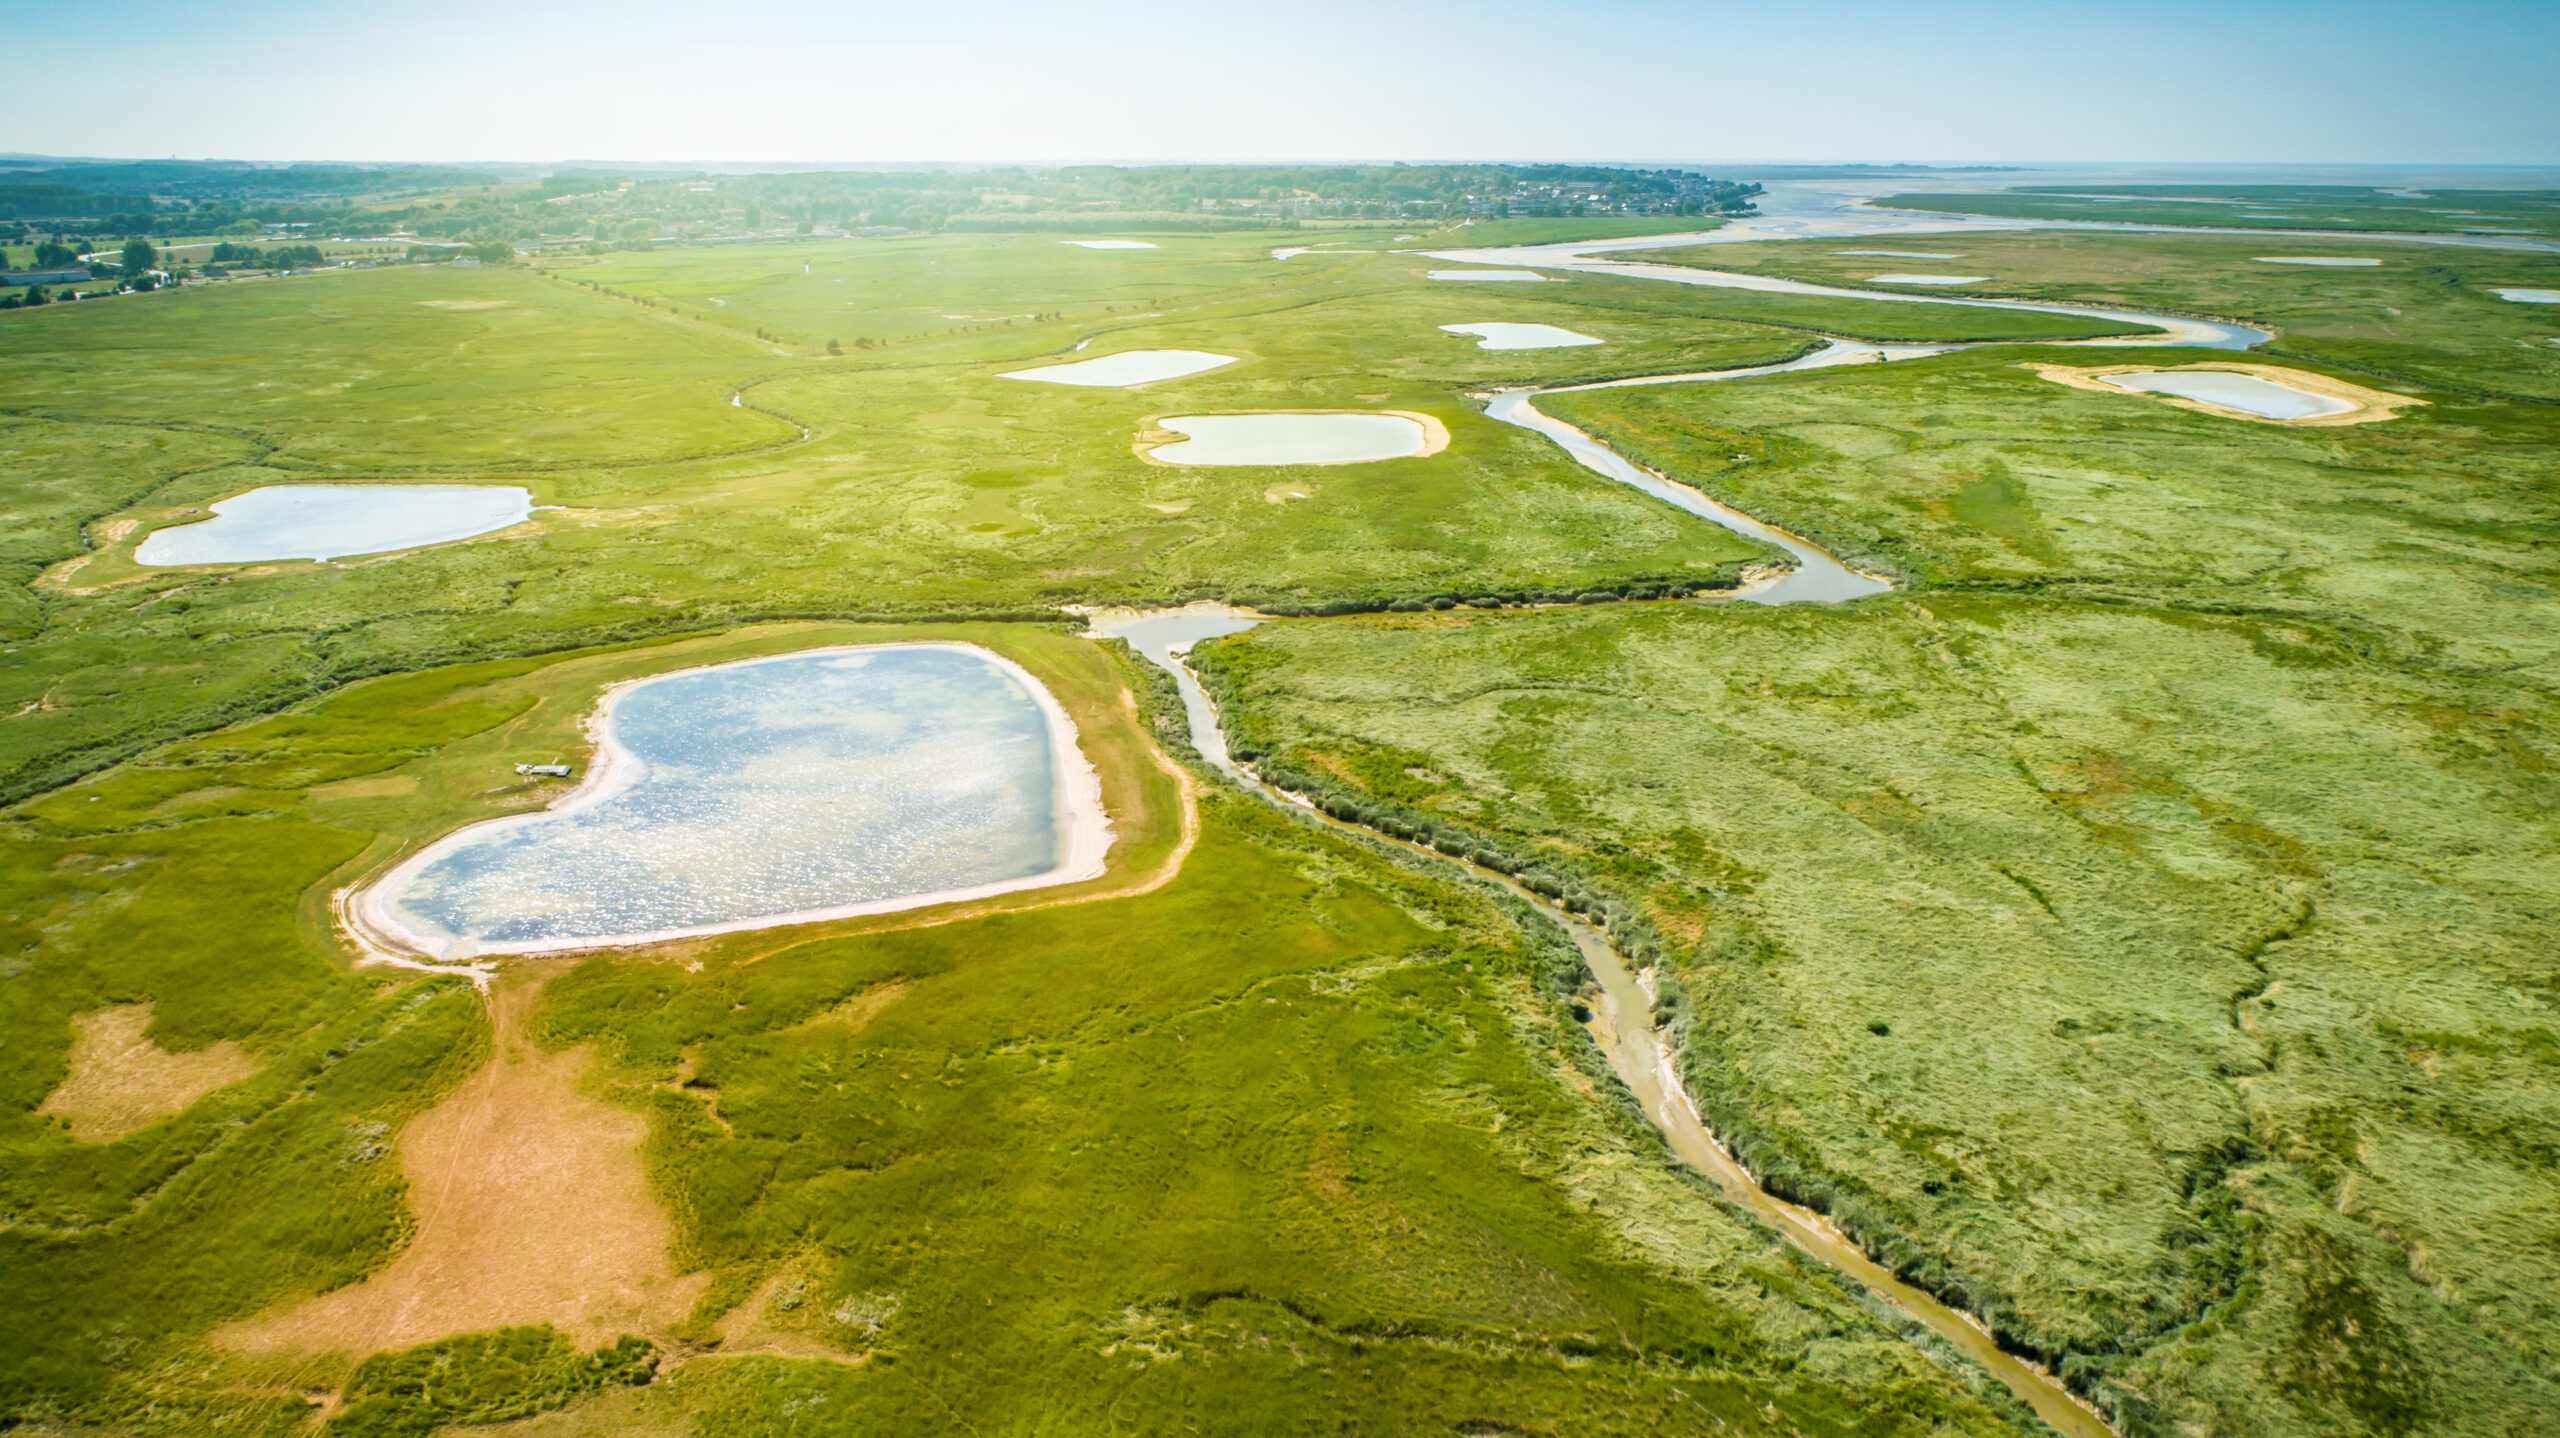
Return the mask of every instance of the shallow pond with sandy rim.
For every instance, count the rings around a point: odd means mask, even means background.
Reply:
[[[2023,366],[2048,380],[2075,388],[2113,394],[2145,396],[2169,404],[2228,417],[2306,426],[2354,425],[2393,418],[2401,408],[2427,403],[2415,397],[2376,390],[2332,377],[2289,367],[2237,362],[2216,362],[2156,369],[2131,366],[2080,368],[2031,362]]]
[[[1102,239],[1098,240],[1073,240],[1060,242],[1066,245],[1094,250],[1151,250],[1159,247],[1155,243],[1120,239]]]
[[[1180,350],[1135,350],[1096,357],[1091,359],[1002,373],[999,378],[1090,387],[1127,387],[1200,373],[1235,362],[1235,357],[1200,351]]]
[[[1489,350],[1519,350],[1590,346],[1604,344],[1602,339],[1555,326],[1539,323],[1481,322],[1477,323],[1444,325],[1439,328],[1451,334],[1480,336],[1479,348]]]
[[[211,504],[214,519],[156,530],[136,550],[137,563],[154,566],[258,562],[283,559],[328,559],[447,543],[507,528],[531,517],[530,491],[514,485],[267,485]]]
[[[2140,371],[2104,376],[2105,382],[2123,390],[2171,395],[2270,419],[2291,420],[2346,413],[2356,407],[2346,400],[2312,393],[2250,375],[2213,371]]]
[[[1193,466],[1262,466],[1359,463],[1434,453],[1448,442],[1445,429],[1431,416],[1399,412],[1319,412],[1167,417],[1154,422],[1157,428],[1183,437],[1169,442],[1140,443],[1147,458],[1166,464]]]
[[[596,947],[883,912],[1098,877],[1111,839],[1097,780],[1059,703],[1021,667],[971,644],[909,643],[817,649],[660,675],[609,690],[593,725],[599,757],[585,784],[551,810],[473,824],[427,847],[365,892],[350,916],[375,941],[440,957]]]

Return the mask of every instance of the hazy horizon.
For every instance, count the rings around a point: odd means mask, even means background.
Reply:
[[[1854,3],[1817,13],[1613,0],[1565,15],[1512,2],[1463,7],[1436,0],[1373,10],[1322,0],[1284,12],[1111,0],[1069,10],[984,0],[922,12],[798,0],[712,22],[657,0],[607,7],[584,0],[533,15],[474,0],[430,11],[361,11],[291,0],[245,22],[233,11],[139,0],[115,48],[59,49],[20,69],[0,149],[37,155],[538,163],[852,164],[1072,163],[1263,163],[1307,157],[1499,156],[1527,162],[1646,155],[1740,155],[1757,164],[1838,163],[1842,154],[1916,163],[2540,166],[2560,163],[2560,107],[2553,104],[2560,7],[2489,0],[2426,7],[2285,0],[2245,10],[2178,0],[2116,10]],[[0,0],[0,19],[39,29],[54,13],[23,0]]]

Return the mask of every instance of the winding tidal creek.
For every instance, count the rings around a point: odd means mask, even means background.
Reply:
[[[1250,611],[1199,603],[1179,610],[1109,612],[1092,615],[1092,633],[1120,639],[1174,677],[1196,746],[1211,765],[1246,791],[1328,825],[1436,858],[1518,895],[1566,932],[1579,950],[1598,990],[1587,1030],[1673,1152],[1802,1253],[1839,1272],[1926,1328],[1998,1379],[2064,1438],[2113,1438],[2105,1419],[2045,1369],[2002,1348],[1984,1324],[1898,1278],[1822,1215],[1772,1194],[1715,1138],[1687,1092],[1654,1020],[1651,996],[1603,931],[1520,885],[1511,876],[1326,815],[1301,797],[1270,785],[1230,755],[1215,705],[1183,659],[1192,645],[1264,622]],[[1632,462],[1592,436],[1536,410],[1541,395],[1576,389],[1719,381],[1927,356],[1970,345],[1876,345],[1834,339],[1790,363],[1540,390],[1526,387],[1485,395],[1487,417],[1542,433],[1583,466],[1720,525],[1784,548],[1798,563],[1783,579],[1736,596],[1761,604],[1841,602],[1890,589],[1889,580],[1852,569],[1818,546]],[[1844,297],[2036,310],[2152,325],[2160,334],[2071,342],[2083,346],[2173,346],[2247,349],[2273,336],[2249,326],[2081,306],[1899,294],[1808,285],[1673,266],[1589,261],[1568,245],[1541,249],[1441,252],[1434,257],[1484,263],[1521,262],[1669,280]]]
[[[1182,657],[1200,640],[1245,631],[1262,621],[1242,611],[1204,603],[1179,610],[1096,614],[1092,633],[1121,639],[1173,677],[1181,693],[1195,746],[1212,766],[1246,791],[1322,823],[1434,858],[1509,890],[1569,934],[1599,988],[1587,1030],[1674,1154],[1717,1184],[1722,1192],[1807,1255],[1854,1280],[1943,1339],[2007,1386],[2064,1438],[2112,1438],[2112,1431],[2097,1412],[2045,1370],[2001,1348],[1984,1324],[1898,1279],[1823,1216],[1772,1194],[1717,1141],[1687,1093],[1654,1022],[1652,1000],[1603,932],[1499,872],[1327,815],[1302,798],[1271,785],[1231,757],[1216,707]]]

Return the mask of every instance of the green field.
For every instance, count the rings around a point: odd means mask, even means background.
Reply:
[[[1380,607],[1406,597],[1727,583],[1759,548],[1551,459],[1541,439],[1478,419],[1448,377],[1487,383],[1781,360],[1807,343],[1796,331],[1594,311],[1431,286],[1406,256],[1269,261],[1265,239],[1167,242],[1164,251],[1093,252],[1019,236],[934,240],[948,264],[845,242],[846,265],[924,271],[922,303],[957,307],[988,294],[1017,262],[1054,307],[1076,286],[1091,316],[958,327],[835,357],[787,352],[722,322],[624,300],[558,277],[514,269],[387,268],[27,312],[0,328],[0,374],[26,403],[0,430],[41,482],[9,519],[16,588],[0,698],[17,716],[0,741],[0,792],[25,794],[158,739],[224,722],[368,673],[770,618],[1053,613],[1059,604],[1224,596],[1304,606]],[[489,540],[346,564],[152,571],[131,563],[131,546],[157,524],[200,520],[205,503],[262,484],[322,478],[515,482],[558,510]],[[1414,408],[1445,418],[1454,442],[1431,458],[1341,470],[1166,469],[1129,450],[1146,418],[1200,408]],[[1215,343],[1242,363],[1138,391],[1073,389],[996,378],[1002,370],[1073,358],[1080,338],[1108,350]],[[1528,312],[1601,327],[1617,344],[1598,351],[1486,352],[1436,326]],[[1174,313],[1136,307],[1204,288],[1219,297]],[[684,251],[708,275],[755,251]],[[114,394],[112,413],[74,398]]]
[[[1775,1431],[2007,1432],[2007,1395],[1938,1368],[1904,1333],[1673,1171],[1636,1115],[1595,1095],[1602,1062],[1564,1012],[1573,963],[1560,935],[1524,912],[1217,795],[1177,882],[1150,895],[914,927],[863,921],[692,945],[685,968],[654,955],[551,966],[542,1035],[600,1049],[602,1092],[652,1115],[651,1182],[682,1217],[677,1259],[711,1285],[664,1345],[704,1347],[724,1313],[777,1279],[823,1298],[784,1328],[865,1363],[705,1358],[668,1388],[704,1434],[756,1433],[822,1394],[842,1424],[1032,1429],[1122,1420],[1250,1432],[1331,1416],[1394,1432],[1456,1408],[1518,1431],[1647,1431],[1665,1422]],[[499,757],[557,743],[606,680],[724,657],[866,638],[961,637],[994,644],[1035,667],[1085,721],[1087,743],[1142,745],[1112,707],[1125,659],[1024,625],[955,630],[798,629],[537,663],[469,666],[356,685],[307,710],[174,747],[18,811],[5,858],[19,922],[10,959],[5,1260],[14,1281],[0,1391],[15,1415],[120,1418],[141,1432],[293,1432],[318,1391],[351,1385],[333,1432],[405,1432],[402,1421],[523,1411],[585,1391],[540,1342],[444,1355],[446,1404],[346,1356],[286,1363],[206,1345],[206,1330],[375,1268],[401,1243],[400,1186],[367,1138],[396,1128],[486,1053],[469,986],[441,977],[350,973],[312,889],[361,870],[391,842],[540,800],[525,784],[485,790]],[[262,1054],[258,1076],[120,1144],[77,1147],[29,1108],[60,1080],[68,1016],[144,994],[167,1047],[237,1038]],[[1163,854],[1171,783],[1104,763],[1117,815],[1140,826],[1129,866]],[[860,1024],[828,1017],[869,993]]]
[[[2560,313],[2496,299],[2496,287],[2560,287],[2551,256],[2346,239],[2024,234],[1950,238],[1982,292],[2249,320],[2279,337],[2249,356],[2424,401],[2372,425],[2266,425],[2052,383],[2026,366],[2231,359],[2227,352],[2061,348],[2129,328],[2064,316],[1753,293],[1577,273],[1543,285],[1437,284],[1419,247],[1702,227],[1709,220],[1489,220],[1460,230],[1132,228],[1156,249],[1093,251],[986,216],[939,234],[563,252],[525,263],[332,271],[0,314],[0,1091],[0,1428],[109,1434],[1506,1433],[2026,1434],[2045,1430],[2011,1393],[1856,1284],[1790,1249],[1669,1155],[1586,1031],[1587,982],[1565,932],[1501,888],[1253,801],[1195,765],[1165,675],[1082,633],[1077,608],[1224,599],[1288,616],[1194,651],[1239,755],[1377,829],[1494,861],[1610,920],[1708,1123],[1766,1179],[2068,1379],[2131,1438],[2548,1432],[2560,1311],[2555,630]],[[455,827],[557,798],[510,761],[587,751],[580,726],[609,684],[735,657],[916,637],[978,642],[1027,666],[1075,718],[1119,835],[1103,878],[942,908],[496,966],[492,984],[359,962],[333,899]],[[251,487],[319,480],[523,484],[545,509],[481,539],[339,561],[143,567],[137,543]],[[1481,411],[1486,391],[1774,364],[1833,336],[1985,346],[1889,364],[1542,397],[1544,411],[1898,585],[1854,605],[1769,607],[1715,598],[1777,552],[1609,482]],[[1410,410],[1449,430],[1435,455],[1343,466],[1177,468],[1132,448],[1166,416],[1290,410]],[[552,1212],[470,1209],[501,1170],[407,1166],[492,1092],[615,1176]],[[613,1310],[510,1286],[512,1259],[434,1283],[403,1264],[561,1232],[581,1255],[638,1212],[664,1233],[610,1251],[649,1296]],[[1891,265],[1807,241],[1704,246],[1644,258],[1855,285]],[[1215,351],[1236,363],[1132,390],[1040,385],[1003,372],[1158,347]],[[147,1005],[152,1050],[119,1061],[225,1075],[158,1103],[97,1065],[94,1036]],[[275,1340],[315,1300],[439,1314],[486,1287],[480,1319]],[[1493,352],[1443,324],[1556,324],[1603,345]],[[2260,265],[2293,253],[2381,257],[2368,269]]]
[[[2132,1431],[2414,1431],[2504,1432],[2555,1396],[2520,1352],[2551,1322],[2550,983],[2553,710],[2547,692],[2384,665],[2324,627],[2166,606],[1946,591],[1842,613],[1663,606],[1507,620],[1294,622],[1221,643],[1208,661],[1236,730],[1267,764],[1476,830],[1640,903],[1666,952],[1665,1016],[1686,1031],[1685,1073],[1714,1126],[1787,1191],[1817,1201],[1899,1266],[1987,1314],[2003,1333],[2088,1375]]]
[[[2100,186],[2030,186],[1979,194],[1906,193],[1881,197],[1873,202],[1880,207],[2030,219],[2053,219],[2208,227],[2383,230],[2425,233],[2490,233],[2560,235],[2560,192],[2446,189],[2404,194],[2356,186],[2212,185]]]
[[[1987,278],[1960,291],[1991,296],[2154,307],[2158,311],[2253,322],[2280,332],[2259,354],[2334,365],[2379,381],[2454,389],[2482,397],[2560,400],[2560,311],[2499,298],[2495,290],[2560,286],[2560,254],[2333,238],[2235,239],[2216,236],[2125,236],[2048,233],[1927,236],[1921,247],[1961,252],[1962,258],[1928,266]],[[1867,285],[1872,277],[1909,263],[1831,253],[1845,244],[1788,242],[1717,245],[1648,253],[1646,259],[1846,285]],[[2263,256],[2379,259],[2373,267],[2294,266],[2263,263]]]

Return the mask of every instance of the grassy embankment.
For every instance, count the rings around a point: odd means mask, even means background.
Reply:
[[[1737,384],[1560,396],[1547,406],[1677,477],[1904,574],[1916,591],[1842,610],[1655,609],[1275,625],[1200,651],[1245,746],[1315,789],[1547,871],[1593,903],[1631,912],[1628,940],[1673,975],[1664,1014],[1689,1035],[1684,1067],[1712,1120],[1783,1188],[1820,1200],[1896,1264],[1985,1312],[2010,1337],[2059,1356],[2135,1433],[2511,1432],[2553,1398],[2536,1359],[2560,1314],[2548,1224],[2553,1143],[2553,846],[2549,416],[2544,406],[2429,391],[2430,407],[2358,430],[2290,431],[2047,385],[2017,367],[2024,348]],[[2290,320],[2286,274],[2252,317]]]
[[[1604,1067],[1563,1010],[1571,951],[1517,911],[1233,798],[1211,795],[1181,876],[1144,893],[1059,905],[1056,890],[962,910],[730,936],[544,968],[547,1041],[595,1046],[604,1093],[650,1114],[649,1181],[678,1219],[677,1263],[710,1279],[692,1318],[646,1338],[688,1363],[652,1392],[611,1392],[559,1417],[616,1431],[637,1412],[711,1435],[758,1433],[814,1409],[822,1430],[1124,1422],[1245,1432],[1323,1419],[1399,1431],[1459,1414],[1516,1431],[2015,1431],[2016,1415],[1673,1170],[1636,1116],[1594,1086]],[[471,992],[450,978],[347,969],[325,919],[327,893],[452,824],[542,798],[503,769],[514,754],[570,748],[573,721],[612,678],[781,648],[873,637],[971,637],[1027,663],[1077,715],[1121,827],[1120,878],[1156,864],[1178,828],[1173,780],[1153,763],[1110,651],[1023,625],[873,630],[810,626],[566,658],[466,666],[362,683],[305,709],[176,746],[9,813],[7,868],[25,926],[9,939],[1,1258],[12,1275],[0,1412],[109,1421],[139,1432],[305,1432],[313,1393],[347,1390],[333,1433],[420,1432],[436,1420],[524,1412],[632,1381],[631,1344],[589,1360],[554,1336],[518,1330],[355,1366],[362,1354],[251,1358],[205,1343],[211,1329],[378,1268],[406,1238],[390,1144],[487,1050]],[[164,1047],[234,1040],[261,1060],[256,1075],[113,1145],[82,1145],[27,1111],[60,1077],[69,1016],[137,995],[157,1001]],[[746,1302],[784,1357],[705,1354]]]
[[[1982,194],[1909,193],[1884,196],[1872,202],[1880,207],[2024,219],[2051,219],[2252,229],[2379,230],[2430,233],[2474,231],[2560,235],[2560,191],[2435,190],[2412,196],[2353,186],[2180,185],[2174,186],[2099,186],[2027,187]]]

